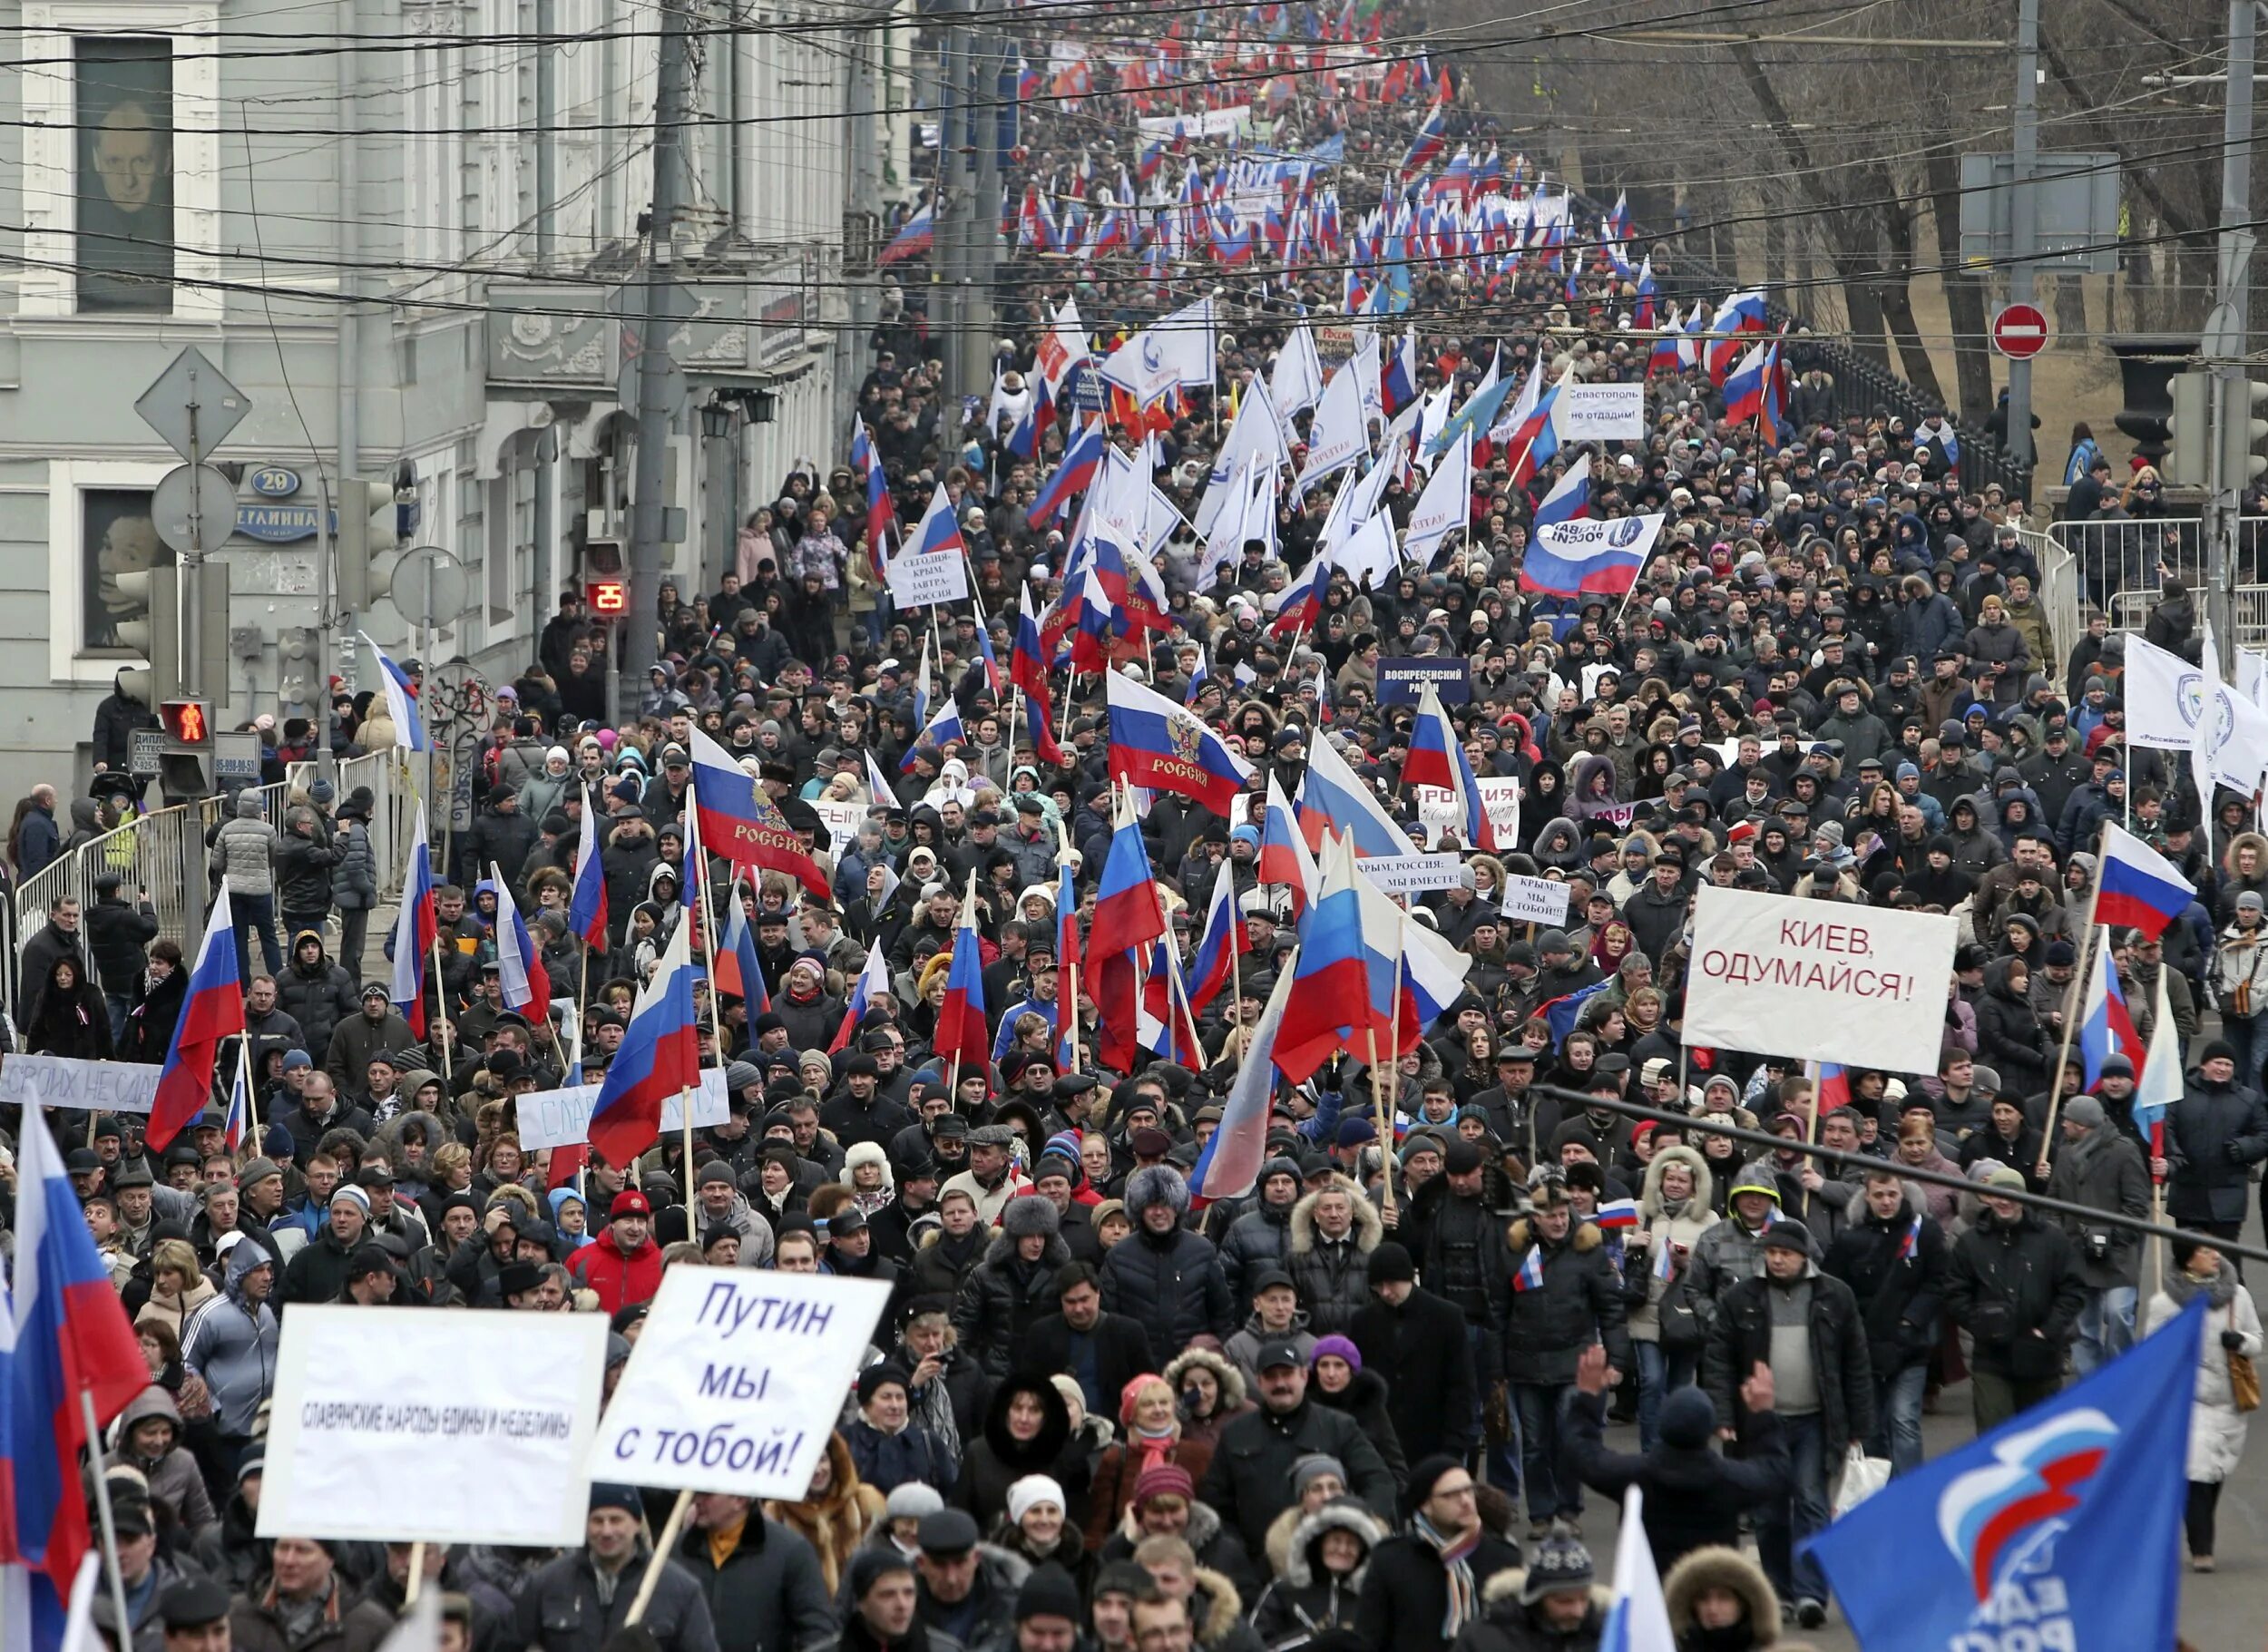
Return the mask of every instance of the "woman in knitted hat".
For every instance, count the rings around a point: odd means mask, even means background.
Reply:
[[[1081,1599],[1085,1598],[1100,1563],[1067,1517],[1067,1499],[1062,1486],[1051,1476],[1033,1473],[1017,1481],[1009,1487],[1005,1511],[991,1530],[992,1542],[1036,1569],[1051,1561],[1064,1569],[1078,1587]]]
[[[1408,1465],[1391,1418],[1387,1385],[1376,1373],[1364,1372],[1362,1355],[1354,1342],[1344,1334],[1334,1334],[1317,1338],[1311,1357],[1312,1380],[1308,1392],[1312,1402],[1352,1416],[1376,1447],[1397,1482],[1404,1476]]]
[[[1129,1381],[1121,1391],[1119,1415],[1120,1440],[1101,1452],[1090,1489],[1086,1534],[1089,1544],[1099,1549],[1120,1521],[1144,1471],[1171,1463],[1185,1471],[1193,1483],[1202,1480],[1212,1458],[1212,1442],[1186,1436],[1174,1387],[1155,1373],[1145,1373]]]

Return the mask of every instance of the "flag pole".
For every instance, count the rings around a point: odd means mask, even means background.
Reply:
[[[2097,832],[2094,884],[2087,899],[2078,973],[2075,977],[2069,1002],[2075,1005],[2081,1002],[2082,983],[2088,976],[2091,957],[2103,944],[2097,929],[2097,914],[2103,880],[2103,856],[2108,824],[2107,818]],[[2068,1008],[2058,1059],[2050,1077],[2049,1105],[2043,1128],[2040,1155],[2034,1172],[2044,1178],[2049,1171],[2048,1160],[2062,1099],[2062,1078],[2067,1067],[2077,1015],[2074,1009]]]
[[[443,976],[437,929],[431,948],[431,959],[434,974],[433,984],[440,1037],[439,1051],[445,1080],[453,1084],[453,1039],[446,1002],[446,989]]]
[[[251,1151],[258,1152],[260,1135],[255,1088],[249,1053],[249,1036],[239,1035],[239,1067],[246,1099],[246,1139]]]
[[[415,1605],[422,1589],[422,1573],[427,1545],[425,1539],[412,1540],[404,1586],[404,1608]]]
[[[703,945],[708,966],[709,1019],[718,1065],[721,1069],[725,1063],[725,1041],[722,1035],[720,1001],[716,965],[721,934],[713,900],[712,877],[699,837],[698,806],[693,781],[688,779],[686,832],[687,875],[699,876],[700,903],[698,912],[708,925]],[[733,889],[737,890],[738,867],[733,866]],[[689,1146],[688,1175],[691,1169]]]
[[[689,1511],[694,1492],[689,1488],[680,1491],[660,1533],[656,1537],[647,1567],[625,1619],[625,1627],[640,1624],[662,1574],[669,1569],[672,1553]]]
[[[127,1599],[107,1473],[103,1467],[103,1447],[91,1387],[82,1383],[79,1393],[80,1407],[85,1431],[99,1520],[100,1536],[110,1582],[112,1600],[122,1637],[131,1638],[128,1628],[132,1620]]]

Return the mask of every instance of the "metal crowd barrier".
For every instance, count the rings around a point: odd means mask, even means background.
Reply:
[[[2061,522],[2051,524],[2047,533],[2073,557],[2083,599],[2117,618],[2121,601],[2129,610],[2137,600],[2146,607],[2156,602],[2162,582],[2158,569],[2163,562],[2177,579],[2195,589],[2204,573],[2204,530],[2201,517],[2167,518]]]

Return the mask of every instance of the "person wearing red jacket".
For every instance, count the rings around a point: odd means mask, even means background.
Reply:
[[[645,1303],[656,1295],[662,1274],[661,1248],[651,1240],[651,1206],[643,1192],[627,1188],[616,1195],[610,1207],[610,1224],[598,1239],[577,1253],[572,1266],[578,1285],[591,1289],[599,1295],[601,1310],[611,1315],[624,1306]]]

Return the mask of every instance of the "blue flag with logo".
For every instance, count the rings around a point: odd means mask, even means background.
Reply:
[[[1941,1652],[1944,1648],[2061,1647],[2072,1652],[2172,1647],[2175,1640],[2187,1442],[2200,1354],[2204,1300],[2202,1292],[2177,1318],[2122,1356],[1959,1451],[1892,1482],[1813,1539],[1808,1549],[1825,1569],[1865,1652]]]

